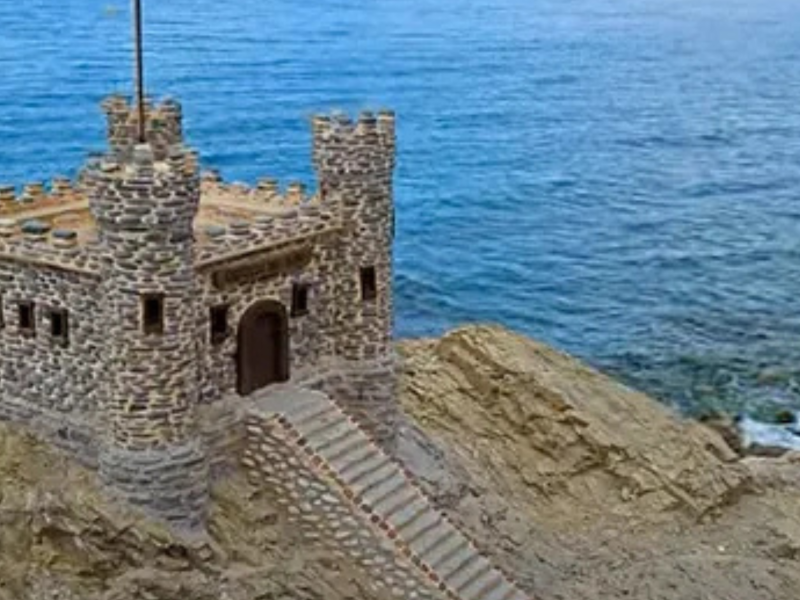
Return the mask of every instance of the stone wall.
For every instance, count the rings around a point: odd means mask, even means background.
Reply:
[[[4,350],[0,354],[0,397],[30,404],[33,410],[51,410],[57,413],[92,415],[101,403],[106,371],[101,363],[105,334],[105,324],[99,316],[100,308],[99,298],[90,292],[98,283],[95,278],[53,268],[46,268],[0,259],[0,324],[0,341]],[[54,337],[51,327],[52,311],[66,311],[66,337]],[[20,321],[20,308],[21,303],[33,303],[32,328],[22,329]]]

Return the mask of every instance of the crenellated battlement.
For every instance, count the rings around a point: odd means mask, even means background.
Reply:
[[[183,143],[182,106],[174,99],[166,99],[156,105],[149,101],[145,102],[146,123],[145,128],[145,138],[152,148],[156,159],[163,159],[168,155],[170,146]],[[138,138],[139,118],[138,106],[121,95],[112,95],[102,103],[102,107],[107,116],[107,137],[111,152],[121,157],[128,157],[139,142]]]
[[[49,186],[42,182],[31,182],[23,185],[19,192],[16,186],[8,184],[0,185],[0,216],[11,216],[26,213],[40,209],[46,209],[81,200],[83,198],[78,184],[65,177],[58,176],[53,178]]]
[[[313,159],[314,165],[321,179],[350,179],[390,175],[394,167],[396,146],[395,135],[395,116],[393,112],[385,110],[376,114],[371,112],[362,112],[355,121],[341,114],[315,116],[312,123],[313,141]]]
[[[308,204],[320,203],[321,199],[317,192],[310,193],[302,182],[289,180],[283,188],[277,179],[269,177],[262,178],[252,187],[244,183],[236,182],[229,183],[222,180],[219,174],[213,171],[206,171],[201,174],[201,187],[204,197],[211,198],[216,203],[234,203],[253,208],[266,205],[274,207],[298,207]]]

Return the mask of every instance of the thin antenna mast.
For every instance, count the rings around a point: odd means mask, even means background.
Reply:
[[[146,142],[146,120],[144,82],[144,70],[142,34],[142,13],[141,0],[133,0],[134,31],[135,49],[135,80],[138,109],[138,140],[141,144]]]

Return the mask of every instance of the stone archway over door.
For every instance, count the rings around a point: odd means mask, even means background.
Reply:
[[[281,303],[269,300],[257,302],[250,306],[241,318],[238,329],[237,374],[238,379],[237,390],[240,395],[247,395],[270,384],[289,380],[289,339],[286,309]]]

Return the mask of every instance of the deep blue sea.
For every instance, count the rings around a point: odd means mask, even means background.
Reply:
[[[252,182],[264,174],[311,182],[308,117],[316,111],[390,106],[398,112],[400,152],[396,179],[398,211],[396,254],[397,336],[433,335],[467,321],[497,321],[560,347],[689,412],[711,406],[768,413],[778,406],[800,407],[800,2],[792,0],[326,0],[310,3],[282,0],[145,0],[148,85],[152,95],[172,94],[184,102],[188,137],[208,166],[219,168],[227,179]],[[87,151],[102,147],[104,126],[98,103],[108,91],[130,91],[131,49],[128,4],[125,0],[2,0],[0,10],[0,180],[17,183],[76,171]]]

